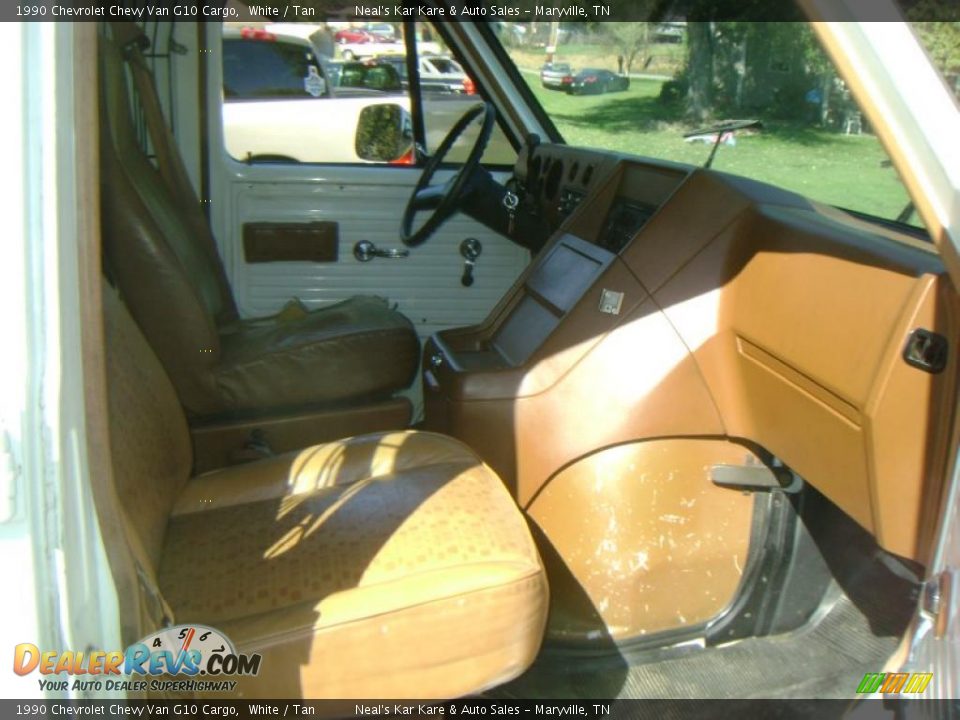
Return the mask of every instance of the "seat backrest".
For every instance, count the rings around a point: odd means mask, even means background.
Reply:
[[[204,412],[204,397],[210,393],[210,370],[220,362],[219,324],[236,317],[234,302],[221,281],[222,267],[197,234],[198,224],[190,213],[199,213],[199,206],[192,207],[178,200],[136,139],[130,110],[123,56],[113,40],[101,36],[101,172],[104,249],[108,267],[131,312],[169,374],[180,395],[195,413]]]
[[[149,575],[154,575],[158,567],[167,525],[175,502],[189,478],[192,462],[190,438],[185,417],[169,378],[115,291],[106,287],[104,294],[104,323],[110,444],[114,486],[120,510],[126,517],[116,521],[126,523],[125,533],[135,554],[145,558]]]

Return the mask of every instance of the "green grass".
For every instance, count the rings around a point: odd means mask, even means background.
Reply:
[[[576,43],[560,45],[555,56],[555,61],[569,64],[576,70],[587,67],[604,68],[616,71],[618,67],[617,61],[618,51],[615,46],[607,42],[596,40],[590,43]],[[644,61],[637,57],[631,71],[672,76],[683,67],[686,49],[683,44],[651,44],[647,51],[649,57],[645,67],[638,66]],[[517,66],[538,69],[545,62],[546,54],[544,48],[523,47],[510,49],[510,54]]]
[[[765,130],[753,136],[738,136],[736,146],[720,146],[713,164],[715,169],[741,175],[786,188],[816,200],[886,218],[895,218],[908,202],[908,197],[894,170],[880,164],[887,157],[878,140],[873,135],[844,135],[815,128],[768,120],[760,116]],[[524,73],[530,87],[569,144],[612,150],[699,165],[705,161],[711,148],[708,144],[684,142],[681,134],[696,129],[683,121],[677,110],[672,110],[658,101],[661,81],[633,79],[629,91],[596,96],[573,96],[542,88],[536,75]]]

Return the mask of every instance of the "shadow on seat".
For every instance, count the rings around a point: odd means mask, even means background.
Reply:
[[[132,554],[140,577],[142,606],[156,599],[173,622],[210,625],[228,635],[240,652],[261,654],[260,673],[237,677],[236,698],[450,698],[480,692],[516,677],[532,663],[542,639],[549,604],[545,572],[523,516],[500,479],[462,443],[442,435],[410,431],[364,435],[190,478],[190,446],[185,419],[166,375],[114,291],[105,292],[104,305],[110,446],[116,507],[98,506],[99,516]],[[146,614],[135,631],[142,637],[156,629],[157,618]]]

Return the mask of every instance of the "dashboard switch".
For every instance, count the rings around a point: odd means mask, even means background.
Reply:
[[[625,293],[606,289],[602,289],[599,307],[600,312],[615,315],[619,315]]]

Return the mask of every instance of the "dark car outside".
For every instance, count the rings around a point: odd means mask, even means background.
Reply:
[[[611,71],[599,69],[584,69],[577,73],[567,87],[567,92],[571,94],[600,94],[610,92],[628,90],[630,82],[629,77],[625,75],[619,75]]]
[[[344,96],[350,94],[348,89],[359,89],[376,91],[382,93],[401,93],[403,89],[400,75],[391,64],[371,61],[328,61],[324,62],[324,68],[336,95]]]

